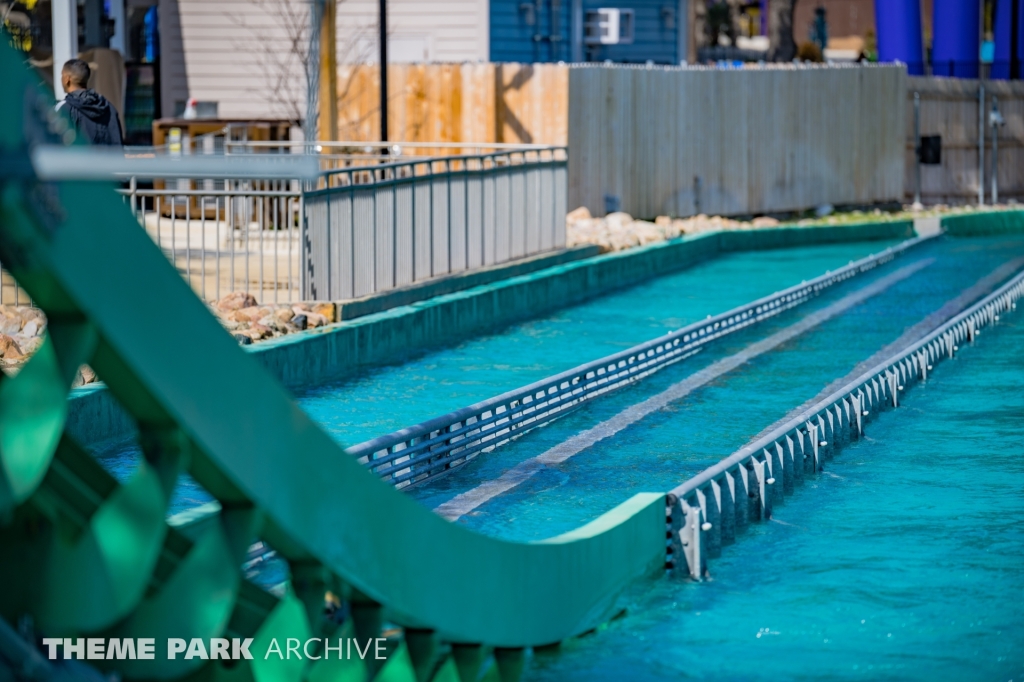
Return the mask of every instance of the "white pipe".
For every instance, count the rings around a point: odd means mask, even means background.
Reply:
[[[124,57],[126,56],[126,15],[125,0],[110,0],[110,17],[114,22],[114,31],[109,44],[110,48],[117,51]]]
[[[127,154],[121,149],[80,147],[38,146],[31,150],[32,165],[39,178],[47,180],[108,180],[136,178],[200,178],[315,179],[321,170],[318,157],[297,154],[279,155],[225,156],[191,155],[179,157],[157,156],[150,153],[139,155]]]
[[[76,0],[51,0],[52,22],[53,66],[55,99],[59,101],[63,100],[64,94],[61,82],[61,74],[64,63],[78,55],[78,35],[77,4]]]

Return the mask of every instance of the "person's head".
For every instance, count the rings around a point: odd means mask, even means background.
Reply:
[[[85,61],[78,59],[70,59],[63,65],[61,79],[63,90],[68,93],[80,90],[86,89],[91,73],[90,67]]]

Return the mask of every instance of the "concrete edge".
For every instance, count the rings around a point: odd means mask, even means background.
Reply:
[[[344,321],[443,295],[499,281],[503,279],[541,270],[568,262],[589,258],[600,254],[600,247],[593,245],[581,245],[470,271],[451,274],[412,284],[406,286],[353,299],[335,301],[336,315],[335,322]]]

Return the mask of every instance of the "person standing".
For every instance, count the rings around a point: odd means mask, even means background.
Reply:
[[[116,110],[105,97],[87,87],[91,72],[89,65],[81,59],[71,59],[63,65],[61,77],[62,86],[66,95],[64,99],[58,106],[58,110],[65,109],[78,132],[94,145],[122,146],[123,142],[119,118]]]

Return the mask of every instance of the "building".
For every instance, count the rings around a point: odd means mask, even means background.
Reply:
[[[110,47],[123,53],[127,69],[125,120],[144,131],[146,117],[179,116],[190,97],[198,100],[202,112],[224,118],[300,119],[306,108],[306,56],[310,0],[39,0],[32,4],[52,27],[57,64],[88,47]],[[603,61],[670,64],[709,58],[760,58],[767,48],[766,19],[775,0],[722,0],[717,9],[694,0],[389,0],[389,60],[393,62],[552,62]],[[862,46],[870,45],[875,23],[875,0],[801,0],[795,3],[793,30],[797,43],[808,41],[817,18],[824,9],[828,38],[860,37]],[[377,0],[336,0],[337,63],[375,63],[378,53]],[[932,0],[921,1],[924,44],[930,44]],[[729,7],[731,25],[722,26],[721,5]],[[697,50],[715,42],[706,53]]]

